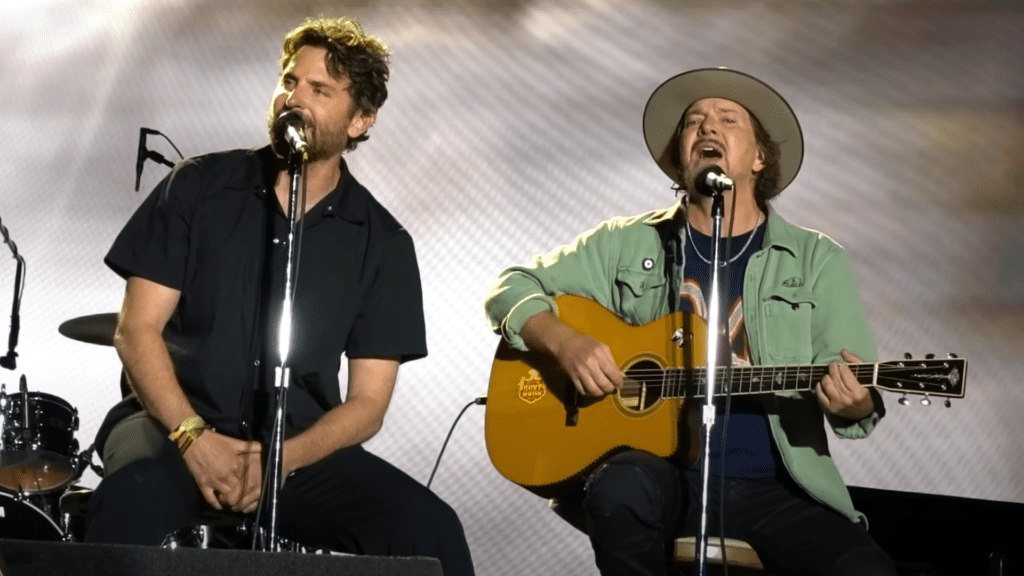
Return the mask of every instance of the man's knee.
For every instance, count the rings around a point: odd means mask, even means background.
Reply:
[[[607,518],[617,522],[627,521],[640,523],[651,528],[659,528],[669,521],[671,515],[678,509],[678,477],[671,465],[661,460],[650,461],[647,456],[640,458],[614,458],[601,466],[588,480],[583,505],[590,519]]]
[[[164,536],[187,522],[198,513],[201,499],[188,473],[168,466],[156,459],[143,459],[131,463],[103,480],[89,500],[87,541],[134,544],[159,544]]]
[[[859,548],[849,551],[839,559],[831,572],[831,576],[896,576],[897,572],[892,560],[879,546]]]

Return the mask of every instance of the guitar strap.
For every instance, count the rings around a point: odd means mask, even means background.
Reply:
[[[684,199],[677,208],[671,220],[662,221],[655,226],[658,231],[665,256],[664,273],[669,282],[669,308],[672,313],[679,312],[679,293],[682,275],[685,265],[685,258],[682,243],[682,238],[679,232],[685,223],[685,216],[686,212]]]

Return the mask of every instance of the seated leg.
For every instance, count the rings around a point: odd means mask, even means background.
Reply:
[[[896,570],[892,561],[870,536],[864,527],[812,500],[790,481],[758,482],[732,480],[727,482],[728,498],[726,504],[727,528],[729,534],[747,541],[755,549],[764,565],[773,572],[782,574],[803,573],[833,576],[861,575],[866,576],[896,576]]]
[[[195,518],[202,509],[203,500],[176,447],[164,437],[158,426],[143,413],[126,419],[113,429],[106,443],[104,454],[105,476],[89,500],[87,519],[88,526],[85,538],[87,542],[151,545],[160,545],[168,534]]]
[[[587,526],[598,567],[603,575],[620,574],[666,574],[669,554],[666,544],[675,531],[680,508],[680,489],[678,472],[672,464],[649,455],[637,452],[625,452],[610,459],[593,474],[587,484],[584,505],[587,515]]]
[[[337,453],[314,465],[299,471],[287,479],[281,495],[279,514],[281,536],[302,545],[358,554],[404,556],[425,556],[439,558],[446,576],[473,575],[472,561],[462,526],[455,512],[430,490],[387,462],[357,446]]]

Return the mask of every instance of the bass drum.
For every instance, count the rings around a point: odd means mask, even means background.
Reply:
[[[37,540],[46,541],[59,541],[63,539],[63,533],[54,520],[27,500],[17,498],[5,493],[0,493],[0,538],[5,539]]]
[[[0,452],[0,488],[16,493],[43,493],[60,489],[72,482],[76,478],[78,443],[73,436],[79,425],[77,410],[61,398],[45,393],[37,392],[26,394],[18,393],[5,397],[2,410],[3,415],[2,448]]]

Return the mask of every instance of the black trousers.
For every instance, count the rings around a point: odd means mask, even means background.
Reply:
[[[430,490],[382,459],[357,446],[339,452],[288,477],[279,500],[279,535],[299,544],[355,554],[438,557],[447,576],[472,575],[474,570],[463,528],[455,512]],[[167,535],[197,518],[200,512],[207,506],[176,447],[159,432],[148,417],[135,416],[118,425],[107,440],[104,456],[115,464],[91,496],[87,542],[159,545]]]
[[[709,493],[709,534],[745,540],[756,550],[763,563],[775,574],[850,576],[895,575],[897,571],[891,560],[877,545],[862,526],[814,501],[791,481],[771,480],[726,479],[724,495],[725,499],[724,534],[721,533],[718,510],[723,495],[718,478],[713,477]],[[624,452],[612,458],[593,474],[588,483],[584,500],[588,530],[602,576],[621,575],[665,575],[667,571],[671,540],[679,536],[696,535],[700,529],[700,473],[694,470],[681,469],[669,462],[640,452]]]

